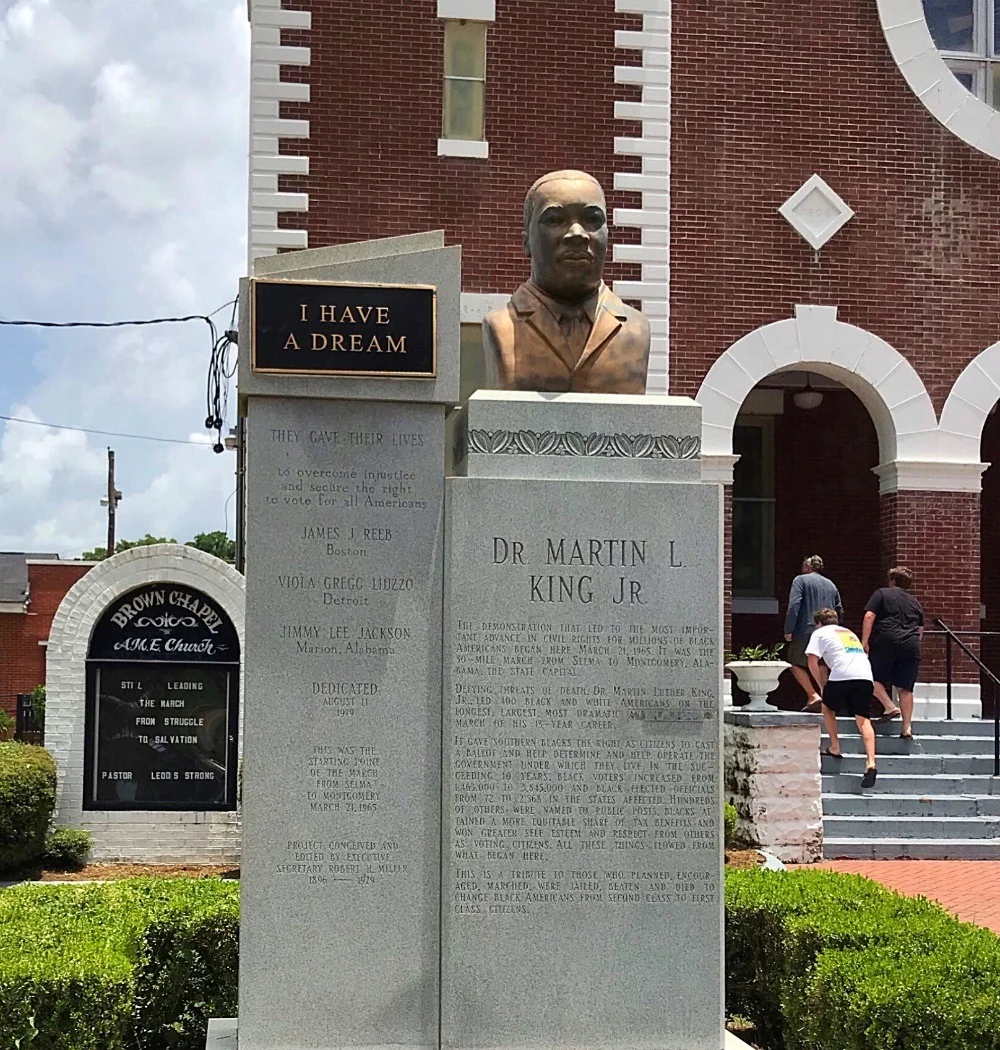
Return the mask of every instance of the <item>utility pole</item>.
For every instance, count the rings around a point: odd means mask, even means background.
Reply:
[[[115,453],[109,446],[107,450],[108,458],[108,481],[107,496],[100,501],[102,506],[108,506],[108,512],[107,558],[113,556],[115,552],[116,518],[116,507],[123,494],[115,488]]]
[[[246,433],[243,420],[238,418],[236,427],[225,440],[226,450],[236,450],[236,500],[235,541],[236,545],[235,566],[240,573],[245,572],[245,491],[246,487],[245,470],[246,448]]]

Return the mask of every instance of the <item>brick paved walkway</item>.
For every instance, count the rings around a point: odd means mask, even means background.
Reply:
[[[830,860],[814,866],[838,871],[863,875],[907,895],[921,895],[938,902],[963,921],[988,927],[1000,935],[1000,861],[920,861],[910,860],[886,861]]]

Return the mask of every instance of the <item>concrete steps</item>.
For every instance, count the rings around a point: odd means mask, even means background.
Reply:
[[[824,816],[824,829],[835,839],[916,839],[920,838],[943,839],[997,839],[1000,835],[1000,817],[983,818],[979,816],[957,817],[928,817],[864,816]]]
[[[828,859],[888,860],[901,859],[928,860],[954,859],[975,860],[1000,860],[1000,846],[996,841],[952,839],[887,839],[874,841],[866,839],[830,839],[824,849],[824,856]]]
[[[878,778],[874,788],[862,792],[860,782],[865,766],[862,744],[854,720],[842,719],[837,721],[843,756],[840,760],[824,756],[821,761],[825,858],[874,859],[1000,859],[1000,779],[993,777],[993,723],[971,718],[951,722],[915,720],[913,741],[899,739],[899,719],[876,727]],[[829,738],[824,734],[821,747],[829,746]]]
[[[868,816],[894,819],[911,817],[928,818],[950,817],[955,818],[984,816],[989,817],[1000,817],[1000,795],[983,796],[959,794],[950,795],[874,794],[860,792],[852,794],[824,794],[824,815],[831,818]]]
[[[876,785],[863,793],[860,784],[862,772],[822,776],[822,789],[824,798],[829,794],[853,794],[864,797],[881,794],[920,796],[928,794],[955,795],[989,795],[996,790],[991,784],[992,777],[984,776],[971,776],[936,774],[932,779],[926,776],[889,774],[883,773],[880,764]]]
[[[988,776],[992,774],[994,763],[992,755],[923,754],[919,755],[888,755],[877,750],[876,757],[879,774],[893,774],[913,776],[923,778],[940,774],[951,776]],[[859,777],[864,773],[866,762],[863,754],[850,755],[845,746],[843,756],[840,760],[824,756],[821,761],[821,771],[824,775],[853,774]]]

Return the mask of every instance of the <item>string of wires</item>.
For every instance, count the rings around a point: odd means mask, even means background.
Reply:
[[[236,362],[231,360],[230,348],[237,344],[237,333],[234,327],[238,302],[238,298],[222,305],[210,315],[194,314],[180,316],[100,322],[96,321],[46,321],[11,319],[0,319],[0,326],[16,327],[109,329],[113,328],[185,323],[195,321],[203,321],[208,325],[212,344],[206,389],[206,407],[205,428],[216,433],[213,451],[220,454],[225,451],[222,434],[228,407],[229,380],[235,375]],[[229,327],[220,335],[213,317],[229,306],[233,306]],[[77,427],[61,427],[57,424],[46,424],[61,429],[85,430]],[[113,436],[141,437],[141,435],[117,435]],[[16,420],[20,422],[36,422],[31,420]],[[95,433],[111,433],[102,431],[91,431]]]
[[[222,432],[228,410],[229,381],[235,373],[237,365],[236,360],[231,358],[231,348],[237,344],[237,333],[234,326],[239,299],[233,301],[230,323],[226,331],[220,337],[214,325],[210,320],[213,334],[213,346],[210,359],[206,389],[206,413],[205,423],[206,429],[216,431],[216,441],[212,448],[215,453],[222,453],[225,449]]]

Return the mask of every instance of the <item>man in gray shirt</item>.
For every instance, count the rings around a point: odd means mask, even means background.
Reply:
[[[839,621],[843,622],[843,609],[838,589],[822,572],[824,565],[822,557],[815,555],[803,558],[801,574],[795,577],[791,586],[784,628],[784,638],[789,643],[785,657],[791,665],[792,673],[806,695],[806,710],[812,712],[820,711],[822,704],[821,693],[809,674],[806,647],[815,627],[812,615],[819,609],[828,608],[837,611]]]

